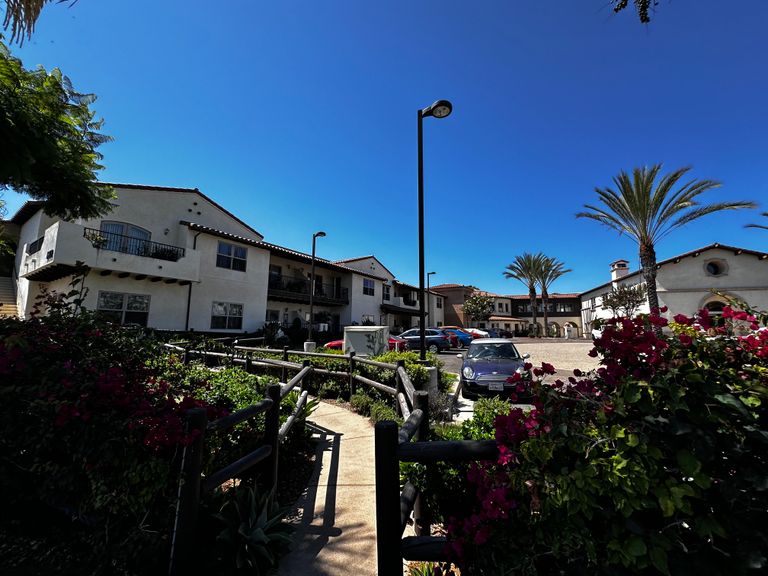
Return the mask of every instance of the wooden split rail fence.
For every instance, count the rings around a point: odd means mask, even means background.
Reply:
[[[209,423],[204,409],[191,409],[187,415],[187,433],[193,435],[193,441],[183,449],[176,516],[172,536],[169,575],[173,576],[189,572],[191,560],[194,556],[195,537],[201,496],[259,465],[264,470],[266,485],[276,489],[279,446],[301,414],[306,404],[308,395],[307,384],[311,374],[336,376],[347,380],[350,394],[355,394],[359,385],[372,387],[393,397],[398,411],[405,421],[401,434],[414,435],[419,426],[428,426],[428,392],[415,389],[402,361],[392,364],[357,357],[353,352],[347,355],[328,354],[291,351],[286,346],[282,351],[282,359],[254,357],[255,354],[280,354],[279,350],[234,346],[229,353],[188,349],[170,343],[167,347],[182,353],[185,364],[195,357],[202,358],[206,364],[212,361],[225,361],[244,365],[246,372],[253,372],[257,368],[281,369],[281,383],[269,385],[266,399]],[[206,477],[201,476],[206,435],[225,431],[262,413],[266,414],[264,442],[256,450]],[[290,355],[331,358],[348,362],[348,372],[334,371],[313,367],[309,358],[300,364],[287,361]],[[355,364],[367,365],[394,371],[395,387],[355,374]],[[282,399],[294,389],[299,389],[299,397],[295,409],[282,426],[279,426],[279,410]],[[377,439],[377,473],[379,468]],[[288,374],[297,372],[289,381]],[[426,439],[426,431],[418,437]],[[379,505],[377,481],[377,510]],[[397,469],[395,482],[398,486]]]

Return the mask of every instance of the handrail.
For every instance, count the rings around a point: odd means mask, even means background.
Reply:
[[[410,415],[403,424],[399,430],[398,435],[398,443],[401,445],[410,441],[418,431],[424,416],[424,412],[420,409],[416,409]]]
[[[386,385],[355,374],[353,377],[355,381],[360,382],[367,385],[377,389],[393,396],[397,396],[397,389]]]
[[[305,390],[301,393],[296,405],[296,407],[289,417],[280,428],[278,435],[281,442],[282,442],[297,419],[307,401],[308,395],[308,391]]]
[[[268,445],[264,445],[213,474],[202,482],[202,492],[210,491],[236,476],[240,473],[267,458],[272,454],[272,447]]]
[[[258,414],[266,411],[272,406],[273,402],[270,398],[266,398],[254,404],[223,417],[211,422],[207,426],[207,431],[211,432],[228,429]]]
[[[304,377],[312,372],[313,368],[311,365],[305,365],[291,380],[281,387],[281,399],[285,397],[294,387],[302,381]]]
[[[407,395],[412,405],[413,405],[413,399],[416,391],[410,377],[402,364],[397,367],[397,374],[402,384],[404,391]]]
[[[392,364],[380,362],[359,357],[360,356],[355,356],[355,362],[385,369],[393,370],[397,370],[398,364]]]
[[[185,256],[185,248],[178,246],[156,242],[144,239],[86,227],[83,236],[93,244],[95,248],[121,253],[130,254],[175,262]]]

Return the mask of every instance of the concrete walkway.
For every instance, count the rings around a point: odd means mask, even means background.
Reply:
[[[293,513],[295,519],[294,550],[280,562],[279,576],[329,576],[333,575],[376,576],[375,515],[374,427],[369,420],[341,407],[321,402],[307,421],[318,442],[315,470],[306,491],[295,505]]]

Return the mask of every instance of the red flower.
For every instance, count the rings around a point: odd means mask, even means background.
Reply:
[[[680,342],[682,345],[687,347],[691,345],[692,343],[692,339],[689,335],[685,334],[680,334],[678,338]]]

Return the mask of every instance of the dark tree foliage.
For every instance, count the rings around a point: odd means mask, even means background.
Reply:
[[[68,78],[57,68],[49,72],[40,67],[35,70],[26,70],[20,60],[12,56],[7,46],[0,42],[0,159],[0,187],[10,187],[35,199],[44,201],[46,213],[67,218],[91,218],[107,212],[110,207],[111,190],[96,183],[96,172],[103,168],[99,163],[103,156],[96,149],[111,138],[99,133],[103,120],[97,119],[90,106],[96,99],[95,95],[76,92]]]
[[[642,23],[650,23],[650,18],[649,13],[652,7],[658,6],[658,0],[632,0],[639,18]],[[613,6],[614,12],[618,13],[628,7],[629,0],[611,0]]]

